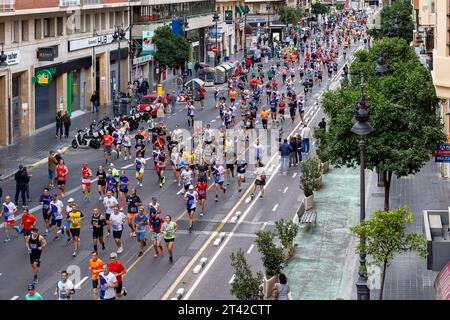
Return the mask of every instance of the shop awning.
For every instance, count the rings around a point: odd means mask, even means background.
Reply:
[[[216,69],[214,70],[220,71],[218,72],[223,72],[227,71],[223,68],[224,67],[218,66],[214,68]]]
[[[244,14],[244,11],[242,7],[240,6],[236,6],[236,9],[237,13],[242,14]]]

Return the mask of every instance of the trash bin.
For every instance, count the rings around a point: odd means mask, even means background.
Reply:
[[[157,84],[157,86],[156,91],[158,95],[162,95],[163,93],[163,89],[162,84]]]
[[[120,114],[124,114],[124,115],[129,113],[131,103],[131,99],[129,98],[121,98],[120,101]]]
[[[113,101],[113,114],[114,116],[118,116],[120,113],[120,103],[119,99],[115,98]]]

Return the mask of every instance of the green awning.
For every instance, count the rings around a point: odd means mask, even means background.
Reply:
[[[244,8],[243,6],[244,13],[245,12],[249,13],[250,11],[249,7],[247,4]]]
[[[243,8],[240,6],[236,6],[236,9],[237,13],[242,14],[244,13]]]

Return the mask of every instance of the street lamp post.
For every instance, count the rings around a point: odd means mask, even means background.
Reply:
[[[113,35],[113,40],[111,41],[119,43],[118,44],[118,83],[116,93],[114,99],[117,100],[119,96],[121,79],[121,41],[124,40],[126,35],[124,30],[122,26],[116,26],[115,31]]]
[[[269,34],[270,17],[270,12],[271,6],[269,5],[266,6],[267,16],[267,30]]]
[[[246,32],[247,16],[248,12],[249,14],[249,10],[248,6],[245,6],[243,10],[244,10],[244,57],[246,57],[247,53],[247,42]]]
[[[379,56],[375,70],[378,76],[382,76],[390,71],[386,61],[385,57],[385,53],[382,51]],[[384,181],[383,177],[384,173],[377,167],[377,186],[380,187],[384,187]]]
[[[0,61],[0,67],[7,67],[8,65],[7,61],[6,63],[7,57],[4,53],[4,45],[5,44],[1,43]]]
[[[365,147],[366,145],[365,136],[373,131],[373,129],[370,123],[370,117],[369,106],[366,101],[364,91],[364,84],[362,79],[361,88],[361,98],[355,108],[354,125],[350,130],[360,136],[359,146],[360,148],[360,223],[363,223],[365,219]],[[370,300],[370,291],[367,284],[366,254],[365,250],[366,238],[361,238],[362,249],[359,255],[359,276],[356,283],[357,291],[357,300]]]
[[[218,62],[217,60],[218,44],[218,26],[219,16],[217,11],[215,11],[213,17],[213,22],[215,22],[215,49],[216,47],[215,56],[215,62],[214,66],[217,66]]]

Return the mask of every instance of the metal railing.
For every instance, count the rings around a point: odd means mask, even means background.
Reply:
[[[97,5],[102,3],[101,0],[82,0],[82,4],[83,6],[90,5]]]
[[[81,0],[60,0],[60,7],[65,7],[80,6],[81,4]]]
[[[15,11],[15,0],[0,0],[0,12],[10,12]]]

